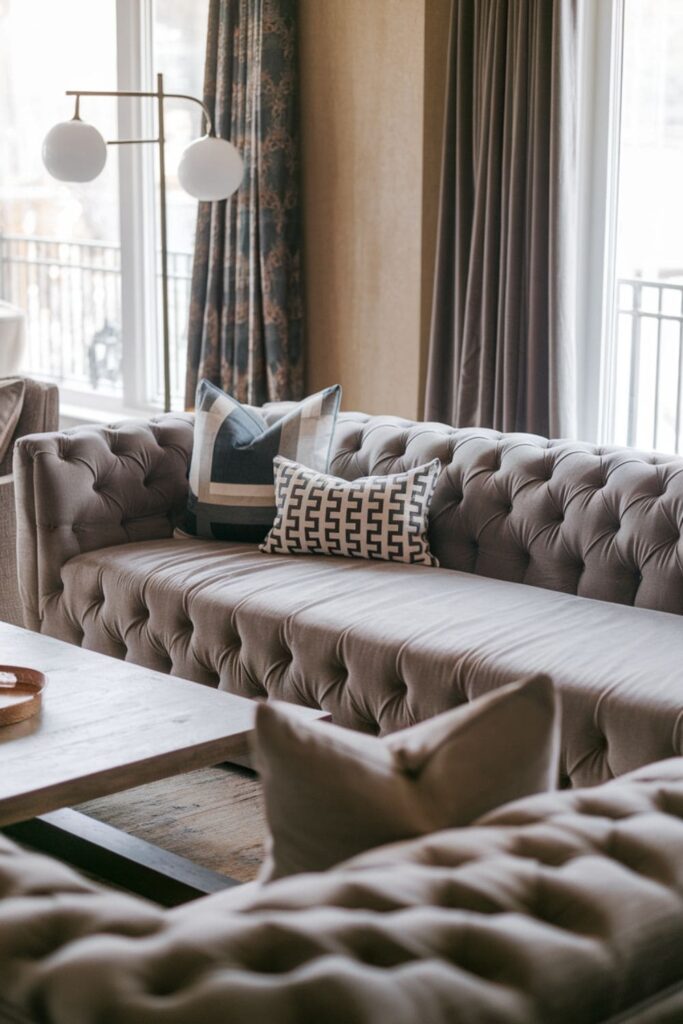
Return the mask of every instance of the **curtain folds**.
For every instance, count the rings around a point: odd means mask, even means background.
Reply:
[[[436,271],[425,410],[426,417],[462,426],[482,426],[554,436],[571,436],[575,433],[576,343],[575,331],[576,271],[577,6],[580,0],[453,0]]]
[[[231,139],[245,159],[245,175],[239,191],[226,202],[199,204],[189,317],[186,405],[193,408],[197,381],[204,376],[242,401],[258,405],[268,400],[297,399],[303,395],[303,318],[301,280],[296,0],[210,0],[205,71],[204,100],[214,116],[217,135]]]

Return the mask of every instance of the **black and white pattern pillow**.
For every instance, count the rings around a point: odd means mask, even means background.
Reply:
[[[440,470],[439,459],[411,470],[386,476],[374,476],[348,481],[312,470],[298,463],[279,456],[273,460],[277,514],[272,528],[260,548],[267,553],[312,553],[437,565],[438,561],[430,551],[427,535],[429,509]]]

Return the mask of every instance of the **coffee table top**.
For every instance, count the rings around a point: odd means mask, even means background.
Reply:
[[[0,728],[0,825],[6,825],[158,779],[242,757],[254,722],[255,702],[99,654],[0,622],[0,663],[35,668],[48,675],[41,714],[15,725]],[[328,717],[324,712],[300,707],[301,716],[310,720]]]

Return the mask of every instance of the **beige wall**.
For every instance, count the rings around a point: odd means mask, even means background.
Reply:
[[[423,224],[423,183],[433,192],[434,123],[440,131],[440,112],[432,110],[432,99],[444,75],[434,71],[433,60],[442,60],[443,41],[432,38],[441,28],[450,0],[300,0],[300,49],[308,357],[308,383],[311,390],[340,381],[344,389],[344,408],[417,417],[421,410],[424,371],[425,275],[431,274],[429,258],[425,261],[424,229],[430,234],[426,248],[432,243],[436,212],[425,195]],[[423,178],[425,152],[430,163]],[[429,132],[429,145],[424,137],[425,122]],[[431,70],[425,75],[425,53]]]

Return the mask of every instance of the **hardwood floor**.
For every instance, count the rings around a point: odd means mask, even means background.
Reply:
[[[262,848],[266,830],[259,780],[253,772],[232,766],[203,769],[153,783],[79,805],[77,810],[206,867],[244,882],[252,880],[258,872],[263,856]]]

